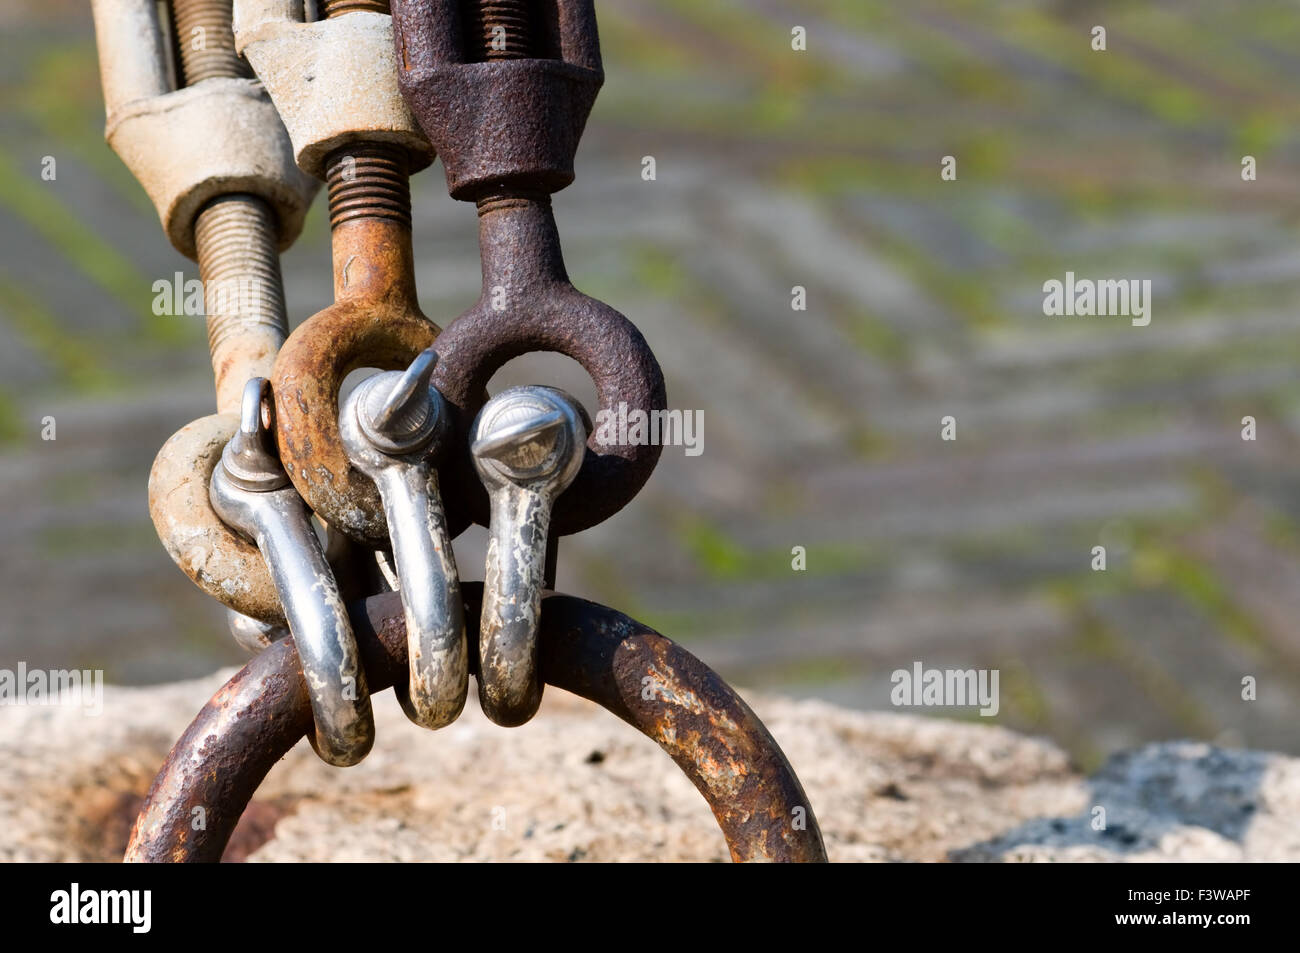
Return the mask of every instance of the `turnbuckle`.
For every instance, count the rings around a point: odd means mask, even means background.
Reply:
[[[471,308],[446,327],[436,346],[441,359],[432,380],[451,406],[459,431],[467,433],[483,403],[487,381],[508,360],[531,351],[557,351],[579,362],[595,383],[601,410],[617,411],[620,404],[648,413],[666,408],[664,380],[659,365],[640,331],[624,315],[573,288],[566,272],[549,196],[572,182],[574,154],[603,76],[592,0],[547,0],[461,4],[453,0],[393,0],[399,83],[408,103],[442,160],[452,197],[477,203],[483,292]],[[662,449],[656,445],[600,445],[593,434],[572,488],[556,502],[552,529],[558,536],[576,533],[602,522],[627,504],[648,480]],[[466,446],[449,463],[443,486],[452,523],[488,523],[488,501]]]
[[[106,110],[106,139],[152,199],[170,243],[182,254],[197,261],[203,283],[219,412],[237,412],[243,383],[252,376],[265,376],[287,331],[278,255],[297,238],[318,184],[296,168],[287,133],[268,95],[235,51],[229,3],[200,0],[171,0],[170,30],[165,30],[156,0],[92,0]],[[173,87],[168,67],[178,52],[178,80]],[[202,29],[202,44],[196,44],[190,32]]]

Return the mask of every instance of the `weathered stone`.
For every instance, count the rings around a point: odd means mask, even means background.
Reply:
[[[1300,855],[1300,759],[1183,742],[1155,745],[1114,757],[1091,781],[1079,777],[1054,745],[994,727],[906,715],[853,712],[824,703],[758,696],[750,699],[798,771],[822,826],[832,861],[1149,860],[1295,860]],[[494,727],[471,705],[455,725],[433,734],[408,724],[387,693],[376,698],[378,740],[371,756],[355,769],[330,769],[302,743],[273,770],[237,831],[226,857],[259,861],[513,860],[517,861],[726,860],[725,844],[703,800],[654,744],[588,702],[551,690],[538,717],[519,730]],[[170,745],[229,671],[205,679],[141,689],[108,687],[100,718],[69,707],[0,707],[0,860],[115,860],[121,855],[136,808]],[[1095,806],[1106,809],[1106,830],[1092,829]]]

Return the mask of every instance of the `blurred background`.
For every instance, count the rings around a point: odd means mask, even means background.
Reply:
[[[1300,337],[1295,334],[1300,212],[1300,11],[1288,2],[947,0],[599,0],[606,79],[578,154],[577,181],[554,200],[573,281],[642,327],[666,372],[670,406],[703,411],[703,455],[668,447],[648,487],[621,515],[561,545],[560,589],[616,606],[679,640],[737,685],[888,710],[891,671],[912,666],[1001,670],[1001,724],[1054,738],[1088,769],[1113,750],[1147,740],[1188,736],[1297,753],[1293,724],[1300,696]],[[197,267],[171,250],[141,189],[101,140],[104,120],[89,7],[79,0],[4,0],[0,23],[0,666],[103,668],[110,682],[143,683],[193,676],[242,661],[221,613],[165,556],[147,515],[146,477],[157,448],[180,426],[214,409],[202,319],[153,317],[151,283]],[[479,295],[474,209],[449,199],[438,164],[413,180],[417,280],[424,311],[444,326]],[[1149,328],[1114,318],[1044,318],[1041,284],[1070,270],[1082,277],[1152,278],[1155,299]],[[302,237],[283,259],[293,324],[331,301],[325,200],[319,195]],[[526,358],[504,369],[496,384],[551,381],[587,399],[593,391],[568,361]],[[463,577],[482,578],[482,530],[457,542]],[[807,52],[791,51],[791,26],[807,27]],[[1090,570],[1094,545],[1107,546],[1108,571]],[[1257,157],[1258,181],[1242,182],[1242,156]],[[1090,49],[1092,25],[1107,27],[1107,51]],[[957,158],[957,181],[940,181],[942,156]],[[940,440],[942,416],[957,417],[957,441]],[[792,286],[807,288],[807,311],[791,311]],[[1242,416],[1257,418],[1258,440],[1241,440]],[[1241,679],[1258,679],[1258,701],[1241,700]],[[791,570],[793,546],[806,547],[807,571]],[[44,416],[57,418],[57,440],[40,440]],[[57,159],[56,181],[40,179],[45,155]],[[640,178],[645,155],[656,157],[656,181]]]

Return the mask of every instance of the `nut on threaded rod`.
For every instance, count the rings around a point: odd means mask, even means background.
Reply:
[[[367,143],[335,150],[326,160],[326,176],[329,198],[330,224],[334,228],[345,222],[365,218],[389,219],[411,228],[411,209],[408,156],[402,147],[382,143]]]
[[[252,78],[252,70],[236,52],[232,26],[232,0],[174,0],[172,10],[176,44],[180,55],[183,78],[181,85],[194,85],[203,80],[213,78]]]

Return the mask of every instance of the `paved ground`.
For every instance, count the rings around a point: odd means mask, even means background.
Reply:
[[[1300,269],[1300,143],[1293,131],[1300,114],[1300,14],[1283,2],[1110,5],[862,0],[604,0],[598,5],[607,79],[579,154],[577,183],[555,199],[570,270],[579,287],[614,304],[641,325],[667,372],[671,405],[704,412],[704,454],[668,449],[650,486],[625,513],[563,546],[562,588],[621,607],[683,641],[735,682],[867,708],[889,708],[890,672],[912,664],[1001,670],[1001,724],[1054,737],[1087,769],[1117,748],[1176,735],[1300,752],[1291,724],[1300,692],[1300,497],[1295,482],[1300,405],[1293,306]],[[199,325],[149,315],[152,280],[196,268],[169,249],[141,192],[100,139],[103,118],[88,14],[80,3],[46,2],[6,17],[0,43],[0,448],[0,662],[105,668],[111,681],[146,682],[197,675],[238,659],[215,609],[169,564],[146,517],[145,478],[155,449],[179,426],[211,410],[210,378]],[[475,299],[479,285],[473,211],[448,199],[438,166],[414,180],[419,291],[426,311],[444,324]],[[1148,328],[1116,318],[1044,318],[1041,284],[1070,270],[1082,277],[1152,278],[1155,300]],[[294,322],[329,302],[327,235],[320,204],[284,264]],[[501,381],[545,377],[589,395],[572,367],[524,358]],[[791,25],[808,27],[808,52],[790,51]],[[470,578],[482,540],[469,539],[460,557]],[[1089,570],[1091,547],[1108,546],[1107,572]],[[1090,28],[1108,26],[1108,50],[1089,49]],[[939,180],[943,155],[957,157],[957,181]],[[791,571],[791,547],[807,547],[807,571]],[[1258,181],[1240,179],[1244,154],[1258,159]],[[790,310],[793,285],[807,288],[807,311]],[[939,439],[943,416],[956,416],[957,441]],[[43,416],[57,418],[57,441],[39,439]],[[1258,440],[1240,439],[1242,416],[1257,418]],[[1258,701],[1241,700],[1242,677],[1258,679]],[[642,156],[656,157],[657,180],[640,179]],[[45,155],[58,161],[55,181],[39,179]]]

